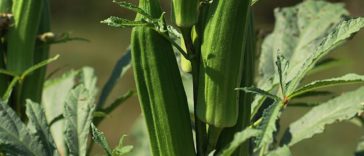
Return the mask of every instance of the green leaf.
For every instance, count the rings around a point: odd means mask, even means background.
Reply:
[[[284,147],[280,147],[268,153],[266,156],[292,156],[292,154],[288,146],[282,146]]]
[[[353,34],[357,32],[362,28],[364,27],[364,18],[357,18],[355,19],[349,19],[351,20],[341,22],[334,30],[323,39],[318,48],[316,48],[315,52],[310,55],[305,61],[301,61],[304,63],[297,65],[292,68],[292,72],[289,75],[291,78],[288,79],[292,80],[289,86],[288,91],[290,93],[292,93],[306,74],[311,70],[320,59],[333,49],[340,45],[345,41],[350,38]]]
[[[228,146],[223,149],[219,155],[224,156],[228,156],[232,155],[235,150],[243,143],[249,139],[253,137],[254,137],[258,136],[261,132],[262,131],[251,128],[247,128],[240,132],[236,133],[235,134],[233,139]]]
[[[91,124],[92,119],[92,115],[95,108],[95,102],[94,104],[95,96],[95,90],[89,90],[85,85],[81,84],[74,89],[72,89],[68,96],[64,106],[64,113],[65,138],[65,142],[68,148],[70,155],[74,155],[85,156],[87,149],[87,141]]]
[[[121,79],[130,68],[131,66],[131,51],[129,47],[128,49],[124,55],[122,55],[115,65],[113,70],[109,78],[103,88],[97,105],[97,109],[102,108],[107,98],[110,94],[115,85],[116,85],[117,81]]]
[[[126,154],[130,153],[132,151],[133,147],[134,146],[128,145],[123,145],[124,139],[126,136],[127,135],[123,135],[119,141],[119,143],[117,147],[113,149],[112,154],[112,156],[124,156]]]
[[[48,156],[45,147],[39,139],[33,134],[29,133],[28,129],[24,123],[20,119],[12,109],[7,104],[0,101],[0,150],[8,155],[15,155],[38,156]]]
[[[285,81],[289,82],[296,75],[292,75],[297,68],[300,68],[307,58],[309,58],[312,53],[316,53],[315,50],[326,37],[329,32],[333,29],[333,26],[337,25],[343,16],[348,14],[343,5],[335,2],[335,4],[323,1],[305,1],[297,5],[275,10],[275,14],[276,22],[274,30],[270,35],[266,37],[262,44],[262,52],[260,58],[259,68],[260,78],[258,87],[263,89],[270,90],[270,87],[264,88],[262,84],[271,86],[279,82],[273,79],[276,74],[274,63],[277,56],[277,52],[285,57],[289,61],[290,67],[288,70],[288,77]]]
[[[289,98],[293,98],[295,97],[303,94],[310,91],[322,88],[327,87],[345,84],[360,82],[363,82],[364,80],[364,76],[350,73],[340,77],[322,80],[318,80],[310,83],[296,90],[290,95],[289,94]]]
[[[279,99],[279,97],[268,92],[258,88],[254,87],[245,87],[241,88],[236,88],[236,90],[240,90],[244,91],[248,93],[252,93],[261,95],[267,97],[268,97],[276,101],[282,101],[280,97]]]
[[[138,13],[142,15],[148,19],[152,20],[154,18],[142,9],[135,5],[131,3],[123,1],[119,2],[115,0],[112,1],[117,4],[121,7],[132,11]]]
[[[58,149],[60,153],[66,153],[66,149],[64,141],[64,133],[63,135],[64,127],[64,118],[56,121],[57,117],[63,116],[64,105],[67,95],[76,84],[76,80],[79,76],[79,71],[72,70],[67,72],[60,76],[60,77],[48,80],[45,82],[42,97],[42,105],[45,112],[46,117],[48,124],[52,124],[50,128],[53,137]]]
[[[112,156],[112,151],[104,135],[104,133],[97,129],[95,125],[91,123],[92,137],[93,140],[102,147],[107,154],[108,156]]]
[[[44,149],[46,153],[46,155],[58,155],[58,151],[57,150],[53,139],[48,126],[44,112],[40,105],[40,104],[32,102],[31,100],[27,100],[26,103],[26,113],[29,120],[28,124],[27,125],[31,134],[38,137],[40,142],[44,145]]]
[[[264,110],[261,123],[259,125],[257,129],[262,131],[262,134],[258,136],[255,142],[256,142],[256,146],[257,145],[255,150],[259,149],[272,143],[273,141],[273,133],[277,130],[276,126],[276,122],[279,118],[281,114],[281,109],[283,108],[284,104],[280,101],[276,101],[266,109]]]
[[[112,16],[100,22],[105,24],[109,25],[108,26],[120,28],[131,28],[141,26],[146,26],[150,24],[145,21],[134,21],[118,17]]]
[[[315,97],[320,96],[324,96],[333,95],[335,94],[329,91],[308,91],[299,95],[295,96],[296,99],[299,98]]]
[[[71,91],[76,85],[81,84],[85,86],[88,90],[92,90],[96,91],[96,78],[92,69],[88,67],[85,67],[77,71],[73,70],[68,72],[57,78],[51,79],[45,82],[43,94],[42,99],[42,104],[45,111],[46,116],[48,124],[51,124],[51,133],[53,137],[58,149],[61,154],[66,154],[67,150],[64,139],[65,137],[63,132],[65,127],[63,115],[65,102],[68,95]]]
[[[318,133],[323,132],[325,126],[332,123],[340,121],[347,120],[355,116],[359,113],[362,113],[364,108],[363,104],[364,98],[363,94],[364,92],[364,86],[354,91],[348,92],[344,94],[317,106],[312,109],[302,117],[290,125],[284,136],[283,143],[291,146],[302,140],[309,138]]]

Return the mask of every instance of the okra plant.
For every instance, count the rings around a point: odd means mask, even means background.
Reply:
[[[323,132],[326,125],[341,121],[350,121],[360,126],[364,125],[364,87],[337,95],[325,102],[307,101],[302,102],[301,98],[334,95],[325,88],[339,85],[356,83],[360,85],[364,80],[364,75],[349,73],[342,76],[309,82],[303,81],[308,75],[330,67],[336,60],[325,56],[330,52],[352,38],[364,25],[364,18],[360,17],[352,18],[342,3],[334,3],[318,0],[308,0],[291,7],[278,8],[274,11],[276,22],[274,30],[263,39],[256,35],[253,10],[256,0],[170,0],[172,12],[170,17],[163,11],[159,0],[139,0],[137,5],[127,2],[114,0],[115,4],[136,13],[134,20],[113,16],[100,22],[116,28],[131,28],[131,45],[125,54],[118,60],[110,77],[98,96],[97,79],[92,68],[87,67],[77,70],[71,70],[58,77],[46,76],[46,65],[56,60],[60,56],[50,57],[49,52],[51,44],[82,39],[71,37],[67,34],[56,35],[50,31],[49,0],[0,0],[0,155],[34,155],[38,156],[63,155],[90,155],[95,143],[101,146],[107,156],[136,155],[175,156],[254,156],[289,156],[293,154],[289,149],[301,141]],[[145,143],[149,139],[147,150],[140,144],[133,146],[123,144],[124,135],[115,149],[111,147],[103,133],[96,126],[112,111],[133,95],[133,91],[127,92],[108,105],[106,102],[111,91],[131,65],[133,67],[136,89],[146,127],[148,138],[142,137],[138,142]],[[278,135],[280,128],[280,117],[288,107],[311,108],[308,112],[289,125],[282,136]],[[353,155],[362,155],[364,151],[362,140]],[[259,50],[259,59],[255,58]]]

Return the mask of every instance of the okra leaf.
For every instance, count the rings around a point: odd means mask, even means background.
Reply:
[[[92,119],[92,115],[95,108],[95,104],[94,102],[95,98],[95,94],[94,90],[89,90],[85,85],[81,84],[75,88],[70,91],[66,100],[64,107],[64,119],[65,133],[64,131],[65,138],[65,142],[68,148],[70,155],[76,155],[85,156],[87,151],[87,142]]]
[[[247,128],[240,132],[236,133],[235,134],[233,139],[229,144],[229,145],[222,150],[220,154],[217,155],[224,156],[228,156],[232,155],[235,150],[243,143],[249,139],[253,137],[255,137],[262,133],[260,132],[262,131],[255,129],[251,128]]]
[[[142,15],[148,19],[150,20],[154,20],[154,18],[145,11],[137,6],[131,3],[123,1],[119,2],[115,0],[113,0],[113,3],[115,3],[119,5],[121,7],[132,11],[138,13]]]
[[[288,88],[288,93],[292,93],[299,84],[300,82],[308,72],[310,70],[311,70],[320,59],[333,49],[335,48],[351,37],[354,33],[358,32],[360,29],[364,27],[364,18],[358,18],[354,19],[351,19],[347,21],[343,21],[330,32],[322,41],[316,49],[314,53],[310,54],[310,56],[301,64],[297,65],[293,67],[291,72],[289,75],[289,80],[292,80]]]
[[[261,123],[259,124],[258,129],[262,131],[262,134],[257,137],[255,141],[256,145],[257,145],[255,149],[256,151],[264,146],[267,146],[273,142],[273,133],[277,130],[276,126],[276,122],[279,118],[281,114],[281,109],[282,109],[284,105],[283,102],[279,101],[275,101],[274,103],[264,110]]]
[[[302,140],[309,138],[316,134],[323,132],[325,126],[332,123],[349,119],[364,111],[364,87],[357,89],[357,90],[345,93],[333,99],[319,105],[313,108],[307,113],[302,117],[290,125],[285,134],[282,143],[291,146]]]
[[[292,156],[292,154],[288,146],[282,146],[284,147],[280,147],[268,153],[266,156]]]
[[[312,97],[323,96],[334,95],[334,93],[329,91],[308,91],[299,95],[295,96],[295,98],[301,98]]]
[[[65,120],[63,115],[65,102],[68,95],[74,87],[80,84],[84,85],[90,90],[96,90],[96,78],[92,69],[88,67],[86,67],[76,71],[75,70],[71,70],[65,73],[61,76],[56,78],[50,79],[46,81],[44,86],[42,98],[42,105],[45,111],[45,113],[48,124],[50,124],[51,133],[57,146],[57,147],[61,154],[66,152],[66,147],[64,139],[65,137],[63,132],[65,127],[64,122]]]
[[[141,26],[147,26],[150,24],[144,21],[134,21],[118,17],[112,16],[100,22],[105,24],[109,25],[108,26],[120,28],[131,28]]]
[[[280,99],[279,97],[268,92],[252,86],[253,87],[250,87],[236,88],[236,90],[246,91],[244,92],[258,94],[263,96],[268,97],[276,101],[281,101],[281,97]]]
[[[66,99],[67,95],[76,84],[76,80],[80,76],[78,76],[80,71],[70,70],[59,77],[47,80],[44,85],[42,97],[42,104],[48,124],[50,124],[50,130],[58,149],[60,153],[66,153],[66,150],[63,131],[64,131],[64,118],[57,120],[59,117],[63,117],[64,104]]]
[[[93,140],[102,147],[108,156],[112,156],[112,150],[109,145],[103,132],[97,129],[95,125],[91,123],[92,137]]]
[[[52,155],[58,155],[58,151],[57,150],[47,122],[46,119],[43,109],[40,104],[32,102],[31,100],[27,100],[26,103],[26,113],[29,120],[27,126],[31,134],[38,137],[40,142],[44,145],[44,149],[47,155],[51,156]]]
[[[124,156],[126,154],[130,153],[132,151],[133,147],[134,146],[128,145],[124,145],[124,143],[123,143],[126,136],[127,135],[124,135],[120,138],[119,143],[117,146],[117,147],[114,148],[112,152],[112,156]]]
[[[20,119],[13,110],[9,107],[7,103],[5,103],[0,100],[0,150],[8,155],[16,155],[39,156],[47,156],[47,150],[40,139],[36,136],[30,133],[29,133],[28,129],[24,123]]]
[[[363,156],[364,154],[364,137],[361,137],[361,138],[358,144],[355,152],[355,156]]]
[[[307,58],[309,58],[312,53],[316,53],[315,49],[320,46],[320,44],[326,37],[329,32],[342,20],[342,16],[348,14],[343,5],[344,4],[336,3],[335,4],[323,1],[305,1],[295,6],[276,9],[274,12],[276,20],[275,28],[271,34],[265,38],[262,44],[262,50],[260,58],[259,69],[260,78],[258,87],[269,90],[272,87],[262,87],[262,85],[273,85],[279,83],[273,79],[276,74],[274,63],[275,64],[278,53],[284,56],[288,60],[290,67],[288,70],[288,77],[286,81],[288,82],[296,75],[292,75],[297,68],[300,68]]]
[[[298,96],[310,91],[326,87],[334,86],[338,85],[354,83],[359,82],[363,82],[364,80],[364,76],[350,73],[350,74],[345,75],[340,77],[322,80],[320,80],[314,81],[300,88],[295,91],[290,95],[288,96],[291,98]]]
[[[115,85],[116,85],[117,81],[121,79],[130,68],[131,66],[131,51],[129,47],[128,49],[124,55],[122,55],[115,65],[113,70],[109,78],[103,88],[101,92],[101,93],[97,106],[98,109],[102,108],[107,98],[110,94]]]

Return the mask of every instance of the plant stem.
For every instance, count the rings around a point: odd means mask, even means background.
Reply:
[[[193,56],[195,56],[190,59],[192,68],[193,89],[194,112],[195,127],[196,133],[196,146],[197,156],[202,156],[206,155],[205,151],[207,147],[206,142],[207,141],[206,126],[202,121],[197,118],[196,114],[197,109],[196,108],[198,95],[199,77],[200,56],[196,49],[198,48],[194,48],[193,43],[191,36],[191,34],[192,28],[182,28],[181,30],[185,45],[186,45],[186,49],[188,54]]]

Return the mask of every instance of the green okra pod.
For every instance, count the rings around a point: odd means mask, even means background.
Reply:
[[[172,0],[173,9],[174,21],[177,26],[185,28],[186,27],[191,27],[197,23],[198,19],[198,14],[199,0]]]
[[[234,89],[240,86],[240,82],[242,69],[243,55],[243,47],[244,43],[248,38],[243,37],[246,25],[248,8],[250,4],[250,0],[215,0],[209,8],[208,19],[204,32],[203,40],[201,48],[201,58],[199,86],[199,96],[197,106],[197,114],[200,119],[216,127],[230,127],[236,124],[238,117],[238,97],[239,99],[238,92]]]
[[[149,27],[135,27],[132,31],[131,48],[134,73],[139,99],[146,122],[150,138],[152,152],[154,156],[191,156],[195,155],[194,147],[191,124],[186,97],[183,87],[176,59],[170,42],[157,32]],[[138,6],[155,18],[161,17],[162,11],[160,7],[159,0],[140,0]],[[143,16],[138,14],[135,20],[140,20]]]

